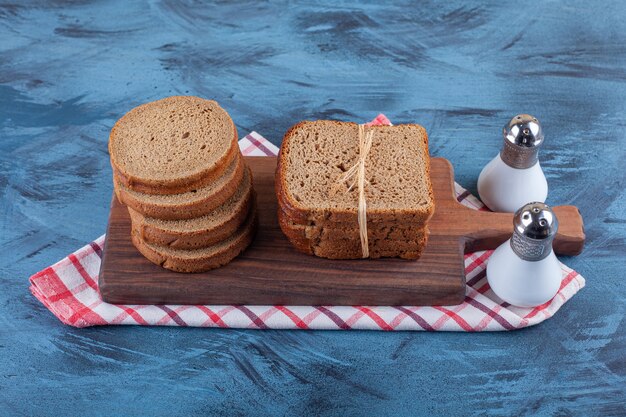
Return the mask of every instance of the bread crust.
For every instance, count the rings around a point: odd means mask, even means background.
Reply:
[[[242,179],[246,166],[240,154],[236,154],[235,167],[232,178],[223,184],[212,194],[198,199],[177,204],[166,204],[154,202],[148,202],[140,200],[127,191],[116,181],[114,181],[114,189],[120,202],[130,207],[145,216],[167,220],[179,220],[200,217],[207,214],[228,200],[236,191]]]
[[[360,232],[357,223],[337,223],[327,222],[321,225],[317,224],[302,224],[295,221],[285,212],[279,207],[277,212],[279,223],[287,228],[300,231],[303,237],[310,240],[321,239],[328,239],[332,240],[345,239],[360,239]],[[389,223],[377,223],[375,224],[369,224],[367,230],[369,239],[389,239],[399,241],[408,241],[416,239],[429,232],[427,227],[411,227],[403,224]]]
[[[286,156],[283,149],[288,149],[294,131],[311,122],[303,121],[292,126],[285,134],[278,157],[277,166],[275,174],[275,190],[279,206],[295,220],[300,223],[315,222],[357,222],[358,212],[356,208],[349,210],[323,210],[307,208],[301,204],[287,192],[287,181],[284,166]],[[402,210],[368,209],[367,214],[368,220],[374,222],[386,222],[420,224],[426,224],[434,213],[434,193],[432,187],[432,182],[428,181],[429,195],[433,204],[425,210],[414,211]],[[407,124],[421,130],[425,138],[425,146],[428,147],[428,135],[424,128],[417,124]],[[430,158],[425,158],[424,165],[426,175],[430,176]],[[358,124],[349,122],[329,121],[335,124],[348,124],[356,126]],[[387,128],[390,126],[373,126],[370,128],[379,129]]]
[[[310,237],[309,230],[311,226],[298,225],[293,223],[279,208],[278,213],[279,226],[292,245],[298,250],[307,254],[332,259],[362,259],[362,252],[360,239],[357,233],[354,237],[339,238],[335,236],[325,236],[324,233],[327,229],[322,228],[315,237]],[[369,246],[370,258],[391,257],[399,257],[407,259],[418,259],[427,243],[429,233],[427,229],[413,233],[405,239],[401,239],[370,233]],[[341,229],[337,229],[337,235],[341,235]]]
[[[328,242],[318,246],[313,246],[308,243],[296,240],[291,241],[291,245],[300,252],[310,255],[336,260],[361,259],[362,255],[360,245],[358,248],[342,246],[337,243]],[[408,247],[403,247],[403,249],[390,247],[374,247],[369,249],[369,259],[386,258],[400,258],[410,260],[415,260],[419,259],[426,245],[427,238],[424,238],[423,242],[416,243],[414,248]]]
[[[245,224],[243,229],[240,229],[239,234],[233,238],[232,242],[221,250],[208,256],[190,256],[194,251],[182,250],[178,250],[173,254],[165,254],[159,250],[159,246],[148,244],[136,233],[131,233],[131,239],[133,244],[142,255],[152,262],[165,268],[176,272],[187,273],[205,272],[225,265],[230,262],[247,248],[253,241],[258,226],[258,222],[255,211],[250,221]]]
[[[187,176],[169,179],[162,179],[156,180],[152,178],[142,177],[136,175],[132,175],[125,171],[117,161],[115,157],[116,153],[112,149],[115,138],[124,122],[124,118],[131,113],[139,113],[147,107],[152,105],[155,102],[149,102],[136,107],[132,109],[116,122],[110,133],[108,147],[111,163],[114,173],[121,183],[129,189],[150,194],[178,194],[207,184],[219,177],[227,165],[227,163],[235,152],[239,152],[237,130],[231,118],[230,120],[234,133],[230,146],[226,152],[213,164],[199,171],[190,173]],[[172,96],[160,100],[188,99],[190,96]],[[205,100],[198,97],[192,97],[192,98],[205,101],[213,101],[211,100]],[[220,107],[224,112],[228,115],[226,111]]]
[[[213,228],[208,229],[176,232],[162,228],[154,224],[149,224],[145,222],[145,216],[129,208],[129,212],[132,220],[132,230],[145,242],[161,246],[167,246],[174,249],[196,249],[210,246],[225,239],[234,234],[239,227],[244,223],[247,218],[256,208],[256,200],[251,183],[246,193],[242,196],[239,209],[232,213],[231,217],[227,218],[225,222]]]

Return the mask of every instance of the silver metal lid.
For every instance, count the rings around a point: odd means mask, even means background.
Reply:
[[[503,128],[504,144],[500,154],[503,161],[508,165],[514,168],[523,169],[531,167],[537,162],[538,154],[538,149],[544,141],[542,128],[538,120],[533,116],[526,114],[521,114],[512,118]]]
[[[510,241],[511,246],[513,250],[520,258],[530,261],[538,261],[547,257],[552,250],[552,243],[557,232],[558,228],[558,220],[550,207],[544,203],[538,202],[533,202],[525,205],[516,212],[513,219],[514,231]]]

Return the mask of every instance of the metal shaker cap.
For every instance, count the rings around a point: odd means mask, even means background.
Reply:
[[[544,203],[538,202],[533,202],[525,205],[516,212],[513,219],[514,231],[510,241],[513,251],[521,258],[530,261],[537,261],[543,259],[549,255],[552,249],[552,243],[557,232],[558,228],[558,220],[550,207]]]
[[[543,131],[541,125],[537,119],[531,115],[525,114],[519,114],[511,119],[503,128],[504,144],[501,153],[502,160],[508,165],[514,168],[523,169],[531,167],[537,162],[538,154],[538,149],[544,141]]]

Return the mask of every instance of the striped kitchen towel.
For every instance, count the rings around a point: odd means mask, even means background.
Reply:
[[[466,295],[463,304],[452,306],[281,306],[223,305],[115,305],[104,302],[98,291],[98,275],[105,235],[92,242],[30,278],[30,290],[61,322],[78,328],[98,325],[151,325],[262,329],[382,330],[447,331],[492,331],[513,330],[535,325],[553,316],[563,304],[575,295],[585,284],[584,277],[561,263],[562,283],[559,291],[553,299],[543,305],[533,308],[522,308],[509,305],[498,298],[491,290],[486,278],[486,266],[492,251],[477,252],[465,255]],[[252,132],[239,141],[243,155],[262,156],[277,155],[278,148],[256,132]],[[462,204],[477,210],[487,210],[482,203],[459,185],[455,184],[456,196]],[[374,119],[371,124],[391,124],[382,113]]]

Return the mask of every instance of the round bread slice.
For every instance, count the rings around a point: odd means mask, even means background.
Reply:
[[[204,272],[227,264],[247,248],[253,240],[257,225],[256,211],[253,211],[244,224],[230,237],[210,247],[190,250],[174,249],[145,242],[141,239],[137,233],[131,233],[132,242],[142,255],[152,262],[172,271],[189,273],[194,272]]]
[[[129,189],[155,194],[172,194],[184,192],[218,178],[233,153],[238,150],[236,129],[228,113],[214,101],[188,96],[173,96],[136,107],[120,118],[111,130],[109,141],[109,152],[115,175],[123,185]]]
[[[246,169],[242,182],[233,196],[223,204],[204,216],[186,220],[164,220],[144,216],[131,208],[129,210],[133,230],[146,242],[177,249],[192,249],[210,246],[229,237],[241,226],[255,206],[255,201],[250,170]]]
[[[153,195],[139,192],[128,188],[115,178],[114,187],[119,201],[145,216],[167,220],[189,219],[204,216],[227,201],[235,192],[239,186],[245,172],[245,163],[238,153],[236,158],[232,161],[222,177],[203,187],[180,194],[162,195]]]

